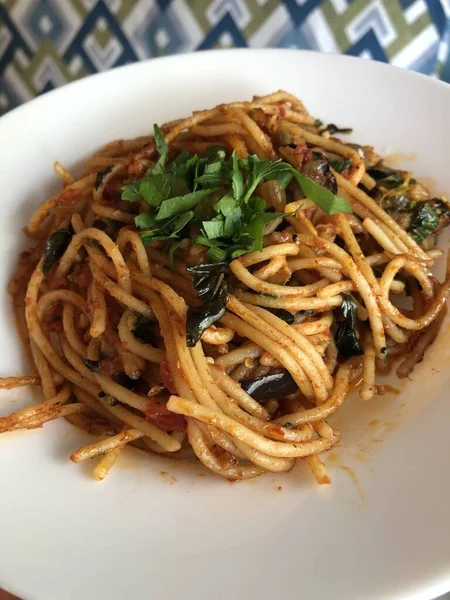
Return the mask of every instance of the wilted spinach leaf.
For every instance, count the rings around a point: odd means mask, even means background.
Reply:
[[[202,264],[194,266],[188,266],[186,269],[191,278],[193,284],[196,290],[198,298],[204,302],[207,302],[214,298],[217,294],[224,281],[224,277],[229,273],[229,269],[227,263],[222,263]]]
[[[359,341],[359,333],[357,327],[357,306],[353,297],[349,294],[342,294],[343,299],[342,304],[336,311],[338,326],[334,335],[336,346],[340,354],[345,357],[357,356],[363,354],[363,350]]]
[[[73,229],[70,227],[60,229],[52,233],[48,240],[44,251],[43,264],[42,268],[44,275],[48,274],[52,268],[62,256],[69,245],[73,235]]]
[[[198,307],[190,307],[188,310],[186,324],[187,342],[187,346],[191,347],[195,346],[204,331],[225,314],[226,306],[228,299],[228,292],[224,276],[230,272],[226,263],[214,263],[212,264],[203,264],[186,268],[191,278],[199,299],[203,301],[202,305]]]
[[[414,217],[410,227],[408,230],[409,235],[418,243],[422,241],[437,230],[439,226],[439,217],[436,211],[429,204],[424,202],[418,206]]]
[[[154,341],[155,333],[155,324],[149,320],[144,318],[142,315],[138,315],[135,320],[133,332],[134,336],[144,343],[151,343]]]
[[[115,165],[110,165],[105,168],[97,173],[96,179],[94,184],[94,188],[97,190],[101,185],[103,182],[104,177],[111,172],[114,166]]]

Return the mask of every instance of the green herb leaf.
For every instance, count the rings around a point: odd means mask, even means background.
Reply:
[[[235,196],[231,194],[227,194],[221,198],[214,207],[214,211],[222,213],[226,217],[231,216],[238,208],[238,202]]]
[[[409,235],[418,243],[422,242],[427,237],[436,231],[439,227],[439,217],[437,213],[428,203],[425,202],[420,204],[415,214],[414,218],[408,231]]]
[[[330,166],[335,170],[340,173],[341,173],[347,169],[352,166],[352,161],[348,159],[343,159],[341,160],[334,160],[330,162]]]
[[[202,301],[202,305],[198,307],[188,309],[186,324],[187,341],[187,345],[191,347],[195,346],[204,331],[225,314],[226,306],[228,299],[227,287],[225,281],[225,276],[230,272],[227,263],[219,263],[213,264],[209,263],[188,267],[186,269],[190,276],[197,293],[198,298]]]
[[[363,351],[359,339],[359,334],[357,326],[357,306],[353,297],[349,294],[342,294],[343,299],[342,304],[336,311],[337,315],[338,328],[335,332],[334,337],[337,349],[342,356],[347,357],[362,355]]]
[[[199,265],[187,266],[186,270],[191,278],[193,284],[196,290],[198,298],[204,302],[211,300],[217,293],[224,280],[225,275],[229,274],[229,268],[226,262],[222,263],[211,264],[205,263]]]
[[[281,181],[285,181],[287,171],[288,172],[292,172],[292,167],[287,163],[281,161],[281,159],[276,161],[269,161],[263,160],[254,155],[250,155],[247,160],[249,172],[247,186],[248,186],[244,196],[244,203],[246,203],[250,198],[258,185],[264,181],[281,179]]]
[[[96,190],[102,185],[104,177],[111,172],[114,167],[114,165],[110,165],[105,168],[97,173],[96,180],[95,179],[94,187]]]
[[[193,219],[194,215],[194,211],[189,211],[183,214],[182,214],[174,221],[172,231],[170,237],[173,237],[180,233],[185,226]]]
[[[297,171],[293,169],[292,171],[295,179],[296,179],[306,197],[310,199],[327,214],[348,213],[352,212],[351,207],[345,199],[338,196],[322,186],[315,183],[309,178],[301,174]]]
[[[160,173],[162,174],[152,174],[146,177],[142,180],[139,188],[139,192],[142,199],[152,206],[159,207],[162,202],[167,199],[170,193],[170,185],[169,178],[166,174]]]
[[[203,332],[217,321],[225,315],[228,298],[228,294],[224,286],[214,299],[199,307],[189,308],[187,313],[186,322],[186,342],[188,347],[194,347],[200,339]]]
[[[174,256],[176,251],[179,247],[183,240],[178,240],[170,246],[168,253],[169,263],[169,267],[172,271],[174,268]]]
[[[153,343],[155,338],[155,324],[141,315],[137,315],[134,323],[133,334],[134,336],[144,343]]]
[[[224,220],[221,218],[216,218],[209,221],[203,221],[202,223],[203,231],[208,239],[218,238],[224,235]]]
[[[121,187],[122,189],[121,199],[125,201],[135,202],[140,200],[140,190],[139,192],[141,181],[136,181]]]
[[[240,200],[244,190],[242,173],[239,168],[239,163],[238,158],[235,151],[233,151],[232,158],[232,186],[234,197],[236,201]]]
[[[161,131],[158,125],[154,123],[154,134],[156,146],[159,156],[162,157],[165,153],[167,156],[168,150],[167,144]]]
[[[42,268],[44,275],[48,274],[52,268],[59,260],[69,245],[74,232],[71,227],[69,228],[63,228],[56,231],[51,234],[45,246]]]
[[[226,251],[222,249],[219,247],[210,247],[206,255],[207,260],[211,262],[212,263],[218,263],[222,262],[226,260]]]
[[[159,221],[179,214],[189,210],[197,204],[208,197],[212,192],[213,190],[207,189],[209,190],[201,190],[172,198],[169,198],[163,201],[155,218]]]
[[[155,219],[153,215],[149,212],[138,214],[134,219],[136,227],[143,229],[148,228],[155,228],[158,224]]]
[[[280,217],[285,217],[286,213],[266,212],[256,216],[242,229],[242,233],[248,233],[253,240],[253,246],[252,250],[257,250],[262,251],[263,247],[263,236],[265,227],[267,224]]]

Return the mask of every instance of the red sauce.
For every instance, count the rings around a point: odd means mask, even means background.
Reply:
[[[172,394],[177,394],[177,392],[172,376],[170,372],[169,367],[167,360],[163,360],[160,364],[160,373],[162,382],[165,388]]]
[[[179,415],[172,412],[167,408],[167,402],[162,397],[155,396],[149,399],[150,403],[145,414],[146,419],[152,422],[155,426],[164,431],[181,430],[186,430],[186,421],[183,415]]]
[[[75,205],[79,201],[81,194],[80,190],[76,189],[67,189],[62,192],[55,204],[58,206],[65,205],[63,206],[71,205]]]

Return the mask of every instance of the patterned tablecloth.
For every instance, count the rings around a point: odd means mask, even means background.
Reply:
[[[450,81],[449,41],[450,37],[450,0],[0,0],[0,114],[35,96],[68,82],[92,73],[146,58],[195,50],[230,47],[281,47],[308,48],[328,52],[340,52],[387,62]]]

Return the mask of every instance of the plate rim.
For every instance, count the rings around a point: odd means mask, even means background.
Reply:
[[[149,59],[118,67],[103,72],[92,74],[67,84],[35,98],[11,110],[0,118],[0,135],[3,125],[11,126],[11,121],[21,118],[27,111],[36,110],[38,106],[55,101],[66,94],[80,93],[84,87],[92,85],[91,80],[120,78],[123,69],[132,70],[143,70],[148,69],[150,64],[156,62],[195,61],[203,61],[203,55],[217,54],[218,50],[207,50],[173,55]],[[327,54],[311,50],[266,48],[257,49],[253,48],[224,49],[219,52],[230,55],[251,54],[275,54],[312,55],[321,56],[320,60],[336,60],[340,62],[356,62],[361,63],[362,60],[368,60],[352,56],[331,53]],[[408,71],[400,67],[377,61],[369,60],[371,64],[375,63],[376,67],[382,70],[393,69],[403,72],[403,76],[415,78],[441,89],[446,89],[450,91],[450,84],[419,73]],[[424,594],[433,590],[442,590],[437,593],[445,593],[450,587],[450,578],[441,575],[440,579],[434,579],[428,587],[424,580],[415,598],[425,598]],[[4,589],[20,594],[20,587],[3,585]],[[27,600],[32,599],[40,600],[39,596],[27,596]],[[74,91],[78,85],[78,92]]]
[[[51,101],[59,95],[68,94],[73,88],[92,85],[91,80],[105,79],[115,77],[125,70],[129,71],[148,68],[150,64],[157,62],[158,64],[166,62],[202,60],[203,56],[208,56],[218,54],[236,55],[243,54],[260,54],[301,55],[313,55],[322,60],[336,60],[340,62],[360,63],[366,61],[371,64],[373,68],[395,70],[407,77],[416,78],[442,89],[450,89],[450,82],[445,82],[434,77],[384,62],[345,54],[321,52],[316,50],[289,48],[228,48],[222,49],[199,50],[183,53],[157,57],[153,57],[90,74],[62,85],[27,101],[0,116],[0,126],[4,126],[5,121],[17,118],[36,105]]]

